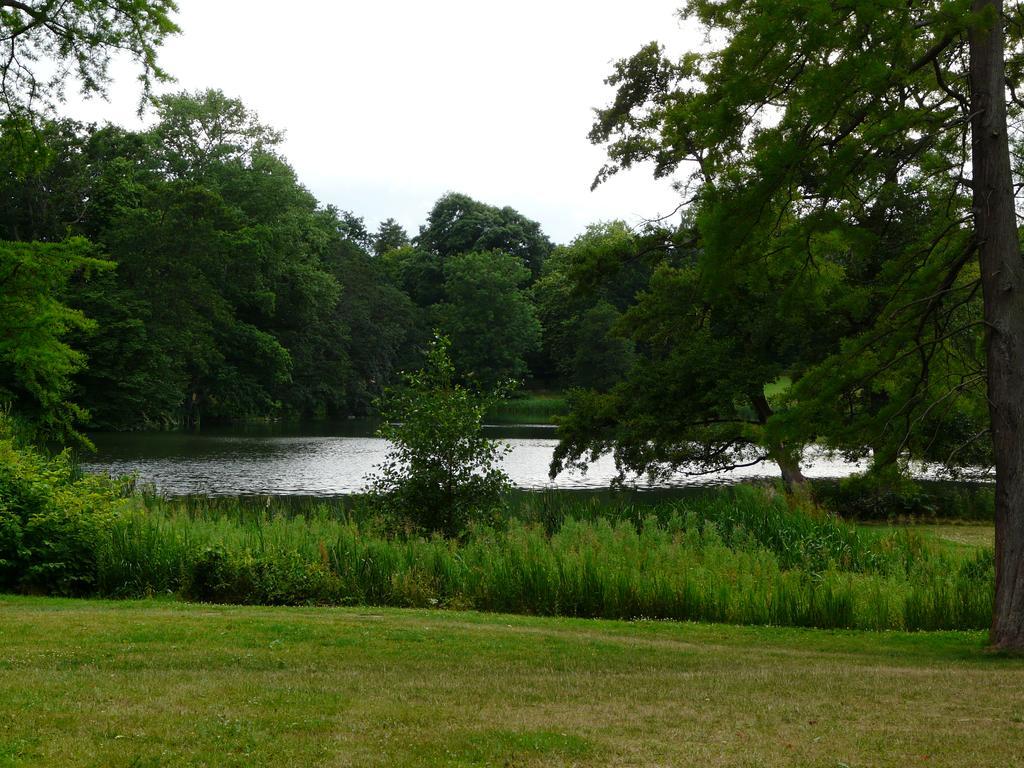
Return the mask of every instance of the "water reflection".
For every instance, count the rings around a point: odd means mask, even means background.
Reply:
[[[85,471],[118,474],[137,473],[142,482],[153,483],[165,495],[237,495],[256,494],[279,495],[333,495],[359,492],[365,488],[366,478],[383,459],[388,446],[384,440],[372,436],[373,423],[348,421],[337,424],[292,425],[261,425],[207,430],[200,433],[132,433],[92,435],[99,452],[82,464]],[[591,465],[586,473],[565,472],[553,480],[548,477],[548,468],[556,442],[550,428],[530,425],[490,426],[487,433],[506,442],[512,448],[503,465],[516,486],[527,489],[597,489],[607,487],[615,474],[614,462],[608,456]],[[728,472],[693,477],[682,473],[654,484],[644,477],[633,479],[632,486],[644,489],[718,485],[753,479],[777,477],[777,468],[772,464],[763,464]],[[819,454],[810,457],[804,473],[811,477],[843,477],[864,467]]]

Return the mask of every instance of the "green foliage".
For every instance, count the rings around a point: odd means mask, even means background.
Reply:
[[[385,271],[420,309],[421,328],[440,328],[452,341],[453,355],[460,370],[488,386],[507,378],[522,379],[536,360],[533,355],[539,349],[540,329],[531,298],[525,288],[536,276],[553,246],[537,225],[509,207],[497,209],[460,194],[451,193],[437,201],[420,233],[410,245],[394,221],[382,224],[381,236],[387,235],[388,248],[378,248]]]
[[[381,255],[380,260],[392,281],[404,291],[419,308],[426,309],[444,300],[444,277],[441,257],[429,251],[408,244],[389,250]]]
[[[68,336],[72,347],[81,351],[88,362],[74,377],[73,401],[84,403],[89,412],[88,422],[91,426],[109,429],[170,428],[178,423],[182,400],[182,391],[186,385],[185,374],[175,357],[176,349],[168,343],[167,330],[154,322],[152,304],[125,284],[113,272],[107,272],[73,288],[73,300],[77,308],[92,321],[93,327]]]
[[[543,328],[541,362],[535,368],[547,369],[561,386],[606,390],[624,378],[636,360],[634,342],[618,330],[622,310],[632,303],[635,295],[645,284],[649,271],[639,258],[640,241],[622,221],[592,226],[567,246],[556,248],[545,264],[541,275],[531,289],[538,317]]]
[[[239,164],[251,165],[264,155],[273,154],[283,139],[283,134],[265,125],[240,100],[227,97],[221,90],[209,89],[204,91],[174,93],[158,97],[155,101],[159,121],[152,131],[153,146],[163,173],[173,178],[201,178],[218,166]]]
[[[563,339],[558,339],[559,324],[548,319],[549,340],[569,349],[579,333],[605,333],[603,345],[592,337],[588,363],[580,363],[579,383],[589,389],[573,395],[571,415],[562,422],[553,472],[610,451],[623,472],[718,471],[764,459],[777,461],[787,480],[799,480],[800,438],[774,434],[768,425],[775,414],[791,405],[785,398],[765,398],[765,386],[785,375],[798,375],[821,354],[836,326],[829,314],[829,299],[838,292],[833,273],[824,267],[810,275],[801,265],[777,259],[758,260],[758,270],[727,272],[727,267],[700,247],[700,233],[691,227],[675,232],[652,229],[634,235],[619,226],[593,230],[567,249],[564,271],[571,289],[557,288],[542,304],[551,319],[572,304],[557,299],[559,289],[570,297],[588,294],[607,297],[600,303],[587,305],[562,325]],[[594,364],[608,371],[603,380],[584,373]],[[621,290],[624,283],[633,287],[631,293]]]
[[[83,196],[88,194],[87,178],[89,157],[76,123],[64,120],[43,121],[21,116],[9,116],[0,122],[0,179],[4,189],[0,202],[0,214],[4,223],[4,238],[14,241],[58,241],[66,238],[71,230],[71,218],[82,213]]]
[[[408,233],[394,218],[388,218],[381,222],[376,233],[372,237],[372,245],[374,254],[379,257],[398,248],[407,247],[410,243]]]
[[[183,594],[190,599],[216,603],[293,604],[325,602],[325,597],[340,592],[337,577],[320,562],[306,562],[297,552],[263,551],[231,551],[222,546],[210,546],[201,551],[191,565]]]
[[[873,520],[930,519],[991,522],[994,518],[995,494],[993,485],[981,483],[930,482],[924,483],[910,479],[904,473],[891,469],[885,472],[859,474],[833,482],[822,482],[814,484],[814,497],[823,506],[846,519],[855,520]]]
[[[988,463],[991,455],[977,440],[987,429],[980,297],[971,222],[971,201],[960,171],[969,162],[966,30],[980,21],[959,1],[897,6],[883,1],[840,5],[817,1],[725,3],[692,0],[681,13],[703,27],[714,44],[670,61],[657,43],[618,63],[608,82],[617,88],[615,101],[598,112],[590,139],[607,146],[609,162],[596,181],[641,162],[653,161],[656,177],[691,169],[692,201],[646,295],[630,313],[627,326],[646,360],[615,402],[639,405],[612,424],[600,420],[616,410],[610,400],[581,402],[564,451],[572,458],[614,439],[635,446],[650,441],[664,449],[626,451],[618,458],[629,467],[675,460],[671,440],[695,439],[724,450],[745,445],[792,457],[807,442],[822,442],[857,455],[870,455],[881,469],[912,457],[949,465]],[[794,387],[749,424],[749,401],[782,374],[791,377]],[[645,424],[642,417],[656,391],[662,403],[701,403],[669,415],[676,430]],[[1020,26],[1009,25],[1008,65],[1011,81],[1020,73]],[[714,424],[703,437],[691,428]]]
[[[541,333],[525,286],[551,246],[537,226],[511,209],[495,209],[459,195],[443,197],[415,247],[395,220],[386,220],[373,236],[358,215],[318,205],[278,153],[282,136],[239,101],[216,90],[167,94],[156,99],[157,120],[149,130],[138,132],[52,120],[6,119],[0,134],[0,239],[60,242],[71,236],[87,239],[116,269],[86,281],[76,269],[50,291],[52,300],[70,308],[63,337],[68,360],[58,401],[79,402],[89,413],[88,427],[123,429],[162,428],[249,417],[333,417],[365,414],[400,369],[420,364],[419,350],[438,325],[453,339],[453,354],[461,370],[484,385],[526,376]],[[462,251],[487,245],[499,251]]]
[[[495,442],[482,436],[481,429],[486,410],[502,396],[502,390],[474,391],[458,382],[446,337],[437,337],[429,349],[424,368],[405,377],[405,387],[394,392],[383,402],[381,410],[386,422],[378,434],[390,441],[392,446],[378,473],[371,478],[371,490],[384,510],[415,529],[455,536],[462,534],[472,521],[493,516],[510,487],[508,477],[498,465],[505,451]]]
[[[95,591],[99,551],[108,541],[114,521],[127,509],[125,483],[96,476],[79,477],[69,451],[50,457],[19,443],[13,435],[7,416],[0,416],[0,589],[68,595],[89,594]]]
[[[377,260],[343,240],[329,263],[341,286],[341,294],[335,310],[335,324],[347,329],[347,336],[340,350],[332,350],[328,339],[309,339],[310,327],[296,328],[299,338],[308,344],[309,356],[322,360],[340,352],[344,354],[347,365],[343,398],[337,400],[331,389],[331,380],[321,366],[300,361],[296,367],[302,372],[294,378],[296,383],[308,381],[309,389],[323,388],[319,401],[326,404],[329,414],[368,414],[376,400],[396,377],[396,372],[419,360],[414,346],[421,336],[421,319],[409,297],[390,281]],[[331,326],[317,328],[325,337],[332,330]],[[303,413],[316,413],[315,409],[305,407]]]
[[[497,403],[488,410],[486,417],[487,423],[522,424],[553,424],[566,412],[567,406],[565,398],[558,394],[539,394],[520,391],[512,394],[508,399]]]
[[[477,253],[471,252],[451,256],[444,263],[444,300],[433,307],[431,313],[436,327],[451,340],[451,353],[457,368],[485,387],[494,387],[507,380],[519,380],[527,374],[526,355],[539,347],[541,329],[528,296],[522,287],[529,278],[529,271],[516,257],[500,252]]]
[[[354,244],[362,250],[369,252],[373,247],[374,237],[366,227],[364,219],[350,211],[342,210],[337,210],[329,206],[328,210],[334,213],[338,221],[338,230],[342,237]]]
[[[93,128],[68,121],[8,124],[0,139],[13,149],[28,142],[24,153],[0,157],[0,238],[62,241],[69,232],[89,239],[117,268],[86,282],[76,274],[52,296],[95,321],[72,329],[65,339],[76,361],[73,399],[90,410],[92,426],[123,429],[165,427],[206,420],[274,416],[323,416],[365,413],[401,364],[407,363],[419,320],[409,300],[358,242],[352,215],[319,206],[276,152],[281,136],[238,101],[218,91],[166,95],[157,100],[158,122],[140,134],[113,127]]]
[[[80,90],[87,95],[105,95],[111,55],[120,52],[127,53],[142,69],[140,77],[144,97],[148,97],[153,83],[170,79],[157,63],[157,51],[167,38],[180,31],[171,19],[178,6],[171,0],[78,0],[70,3],[45,0],[0,3],[0,36],[5,41],[6,51],[0,62],[0,112],[20,112],[42,107],[49,108],[63,99],[69,77],[75,77]],[[48,60],[53,66],[36,72],[39,60]]]
[[[67,338],[72,329],[87,330],[95,326],[82,313],[67,306],[61,299],[66,286],[74,275],[84,279],[86,272],[108,269],[111,264],[93,257],[93,248],[82,238],[74,238],[62,243],[24,243],[0,241],[0,404],[13,404],[21,414],[33,422],[40,436],[62,438],[76,435],[76,422],[86,414],[68,399],[72,386],[72,375],[84,366],[84,355],[68,346]]]
[[[533,277],[539,274],[544,261],[553,248],[551,242],[542,232],[538,223],[527,218],[511,207],[498,208],[475,200],[464,194],[450,193],[440,198],[432,209],[416,240],[416,247],[439,256],[442,262],[452,256],[472,252],[500,251],[515,257],[528,267]]]

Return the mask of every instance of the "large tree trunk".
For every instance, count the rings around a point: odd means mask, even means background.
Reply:
[[[787,491],[794,491],[806,488],[806,479],[801,470],[800,462],[802,454],[802,447],[796,448],[782,444],[768,446],[769,458],[779,466],[783,482]],[[766,424],[774,412],[763,393],[755,393],[750,395],[751,402],[761,424]]]
[[[996,591],[990,639],[993,646],[1003,649],[1024,649],[1024,267],[1017,230],[1007,132],[1001,0],[973,0],[973,11],[986,14],[989,22],[970,31],[970,65],[973,186],[973,208],[982,279],[986,333],[988,394],[996,475],[996,546],[995,553]]]

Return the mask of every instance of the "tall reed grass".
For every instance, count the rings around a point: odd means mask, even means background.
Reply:
[[[528,395],[523,397],[513,398],[494,405],[487,413],[486,420],[491,423],[554,424],[555,418],[566,413],[568,409],[567,402],[564,397],[551,395]]]
[[[645,618],[864,629],[981,629],[991,618],[992,551],[962,556],[908,532],[881,534],[789,507],[783,498],[756,489],[742,488],[705,497],[650,505],[536,498],[536,505],[521,501],[504,528],[476,527],[459,541],[395,534],[359,504],[310,502],[303,508],[280,509],[262,502],[192,501],[174,503],[154,500],[117,521],[99,559],[98,588],[101,594],[124,597],[169,593],[206,601],[238,603],[433,606],[534,614],[614,618]]]

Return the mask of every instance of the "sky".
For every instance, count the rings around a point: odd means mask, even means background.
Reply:
[[[415,235],[436,199],[448,191],[461,192],[493,205],[509,205],[537,221],[555,242],[568,242],[590,223],[619,218],[633,224],[670,213],[680,201],[668,180],[655,180],[648,166],[621,173],[591,193],[590,184],[604,160],[604,150],[587,141],[594,108],[610,103],[615,91],[603,83],[614,63],[654,39],[677,51],[700,45],[701,34],[680,21],[675,11],[682,0],[526,0],[500,4],[491,0],[310,0],[298,6],[260,0],[179,0],[181,35],[165,44],[160,62],[177,80],[159,91],[218,88],[256,111],[263,122],[286,132],[282,152],[319,201],[363,216],[370,227],[392,216]],[[135,116],[139,95],[136,70],[125,61],[115,61],[109,102],[71,98],[63,111],[77,118],[139,128],[153,119]]]

